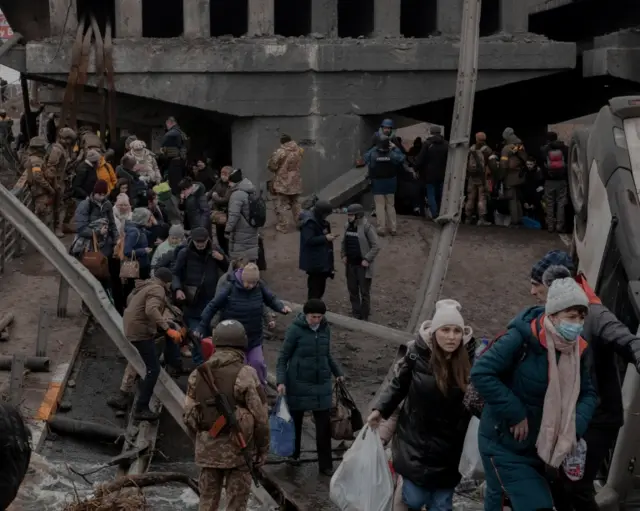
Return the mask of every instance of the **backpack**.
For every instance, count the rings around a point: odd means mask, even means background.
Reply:
[[[548,173],[552,176],[561,176],[565,174],[567,169],[565,158],[562,149],[558,148],[550,148],[547,153],[546,160],[546,166]]]
[[[467,163],[467,172],[469,176],[474,177],[484,177],[485,171],[485,160],[483,151],[479,149],[470,149],[469,151]]]
[[[248,194],[249,214],[247,218],[243,213],[243,216],[249,225],[255,228],[263,227],[266,223],[267,215],[267,208],[265,200],[264,201],[262,190],[259,193],[255,192]]]

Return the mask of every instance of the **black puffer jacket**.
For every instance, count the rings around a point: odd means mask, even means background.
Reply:
[[[206,191],[203,183],[195,183],[196,188],[192,193],[181,202],[180,207],[184,212],[185,219],[184,224],[186,230],[192,230],[198,227],[203,227],[211,234],[211,210],[206,198]]]
[[[398,364],[397,371],[388,388],[383,392],[374,408],[379,410],[385,420],[389,418],[404,399],[399,415],[392,447],[394,469],[401,475],[417,485],[429,488],[454,488],[461,479],[458,469],[466,432],[471,415],[463,405],[464,390],[453,386],[446,396],[438,389],[430,364],[431,352],[422,338],[418,338],[415,343],[410,344],[405,358]],[[469,342],[466,347],[470,357],[473,357],[473,342]]]
[[[426,139],[419,154],[416,158],[414,166],[418,173],[422,184],[434,184],[443,183],[445,179],[447,158],[448,156],[448,142],[440,135],[435,135]]]

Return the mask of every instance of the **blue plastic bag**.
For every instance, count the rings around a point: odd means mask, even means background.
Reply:
[[[270,452],[276,456],[285,457],[293,456],[295,448],[295,427],[284,396],[279,396],[269,418],[270,434]]]

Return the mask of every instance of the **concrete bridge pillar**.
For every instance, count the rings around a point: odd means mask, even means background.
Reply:
[[[363,154],[370,144],[376,125],[357,115],[314,115],[294,117],[267,117],[239,118],[232,123],[232,165],[243,170],[243,175],[249,179],[257,186],[263,186],[270,177],[266,164],[271,153],[279,147],[279,138],[281,134],[289,134],[304,150],[302,170],[304,193],[316,192],[352,168],[359,154]]]
[[[329,37],[336,37],[338,33],[338,11],[337,0],[311,0],[311,32],[325,35]]]
[[[115,0],[115,36],[119,38],[140,38],[143,34],[142,9],[142,0]]]
[[[210,37],[211,33],[210,24],[210,0],[183,0],[184,37],[189,38],[199,38]]]
[[[247,35],[251,37],[256,36],[268,36],[274,34],[275,16],[275,0],[248,0],[248,30]]]
[[[71,35],[75,35],[77,28],[77,4],[76,0],[49,0],[50,30],[50,36]],[[67,13],[69,14],[67,18]]]
[[[518,0],[500,0],[500,27],[501,31],[512,34],[523,33],[528,31],[528,18],[529,14],[528,1]]]
[[[458,35],[461,33],[463,0],[437,0],[437,15],[436,26],[437,30],[443,34],[452,35]]]
[[[374,0],[374,35],[377,36],[399,37],[401,34],[400,28],[401,12],[401,0]]]

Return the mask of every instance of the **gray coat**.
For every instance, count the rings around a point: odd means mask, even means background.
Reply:
[[[247,261],[257,261],[258,257],[258,228],[253,227],[249,224],[248,220],[250,212],[249,203],[249,195],[256,192],[254,185],[247,179],[245,178],[237,184],[230,197],[228,208],[228,216],[225,233],[229,235],[229,255],[231,259],[236,259],[241,258]]]
[[[366,278],[372,278],[373,275],[374,261],[380,249],[378,238],[375,228],[370,224],[366,218],[357,219],[357,229],[360,248],[363,258],[367,260],[369,263],[366,274]],[[341,258],[345,258],[346,242],[346,236],[343,236],[341,243]],[[345,232],[349,225],[348,221],[345,225]]]

